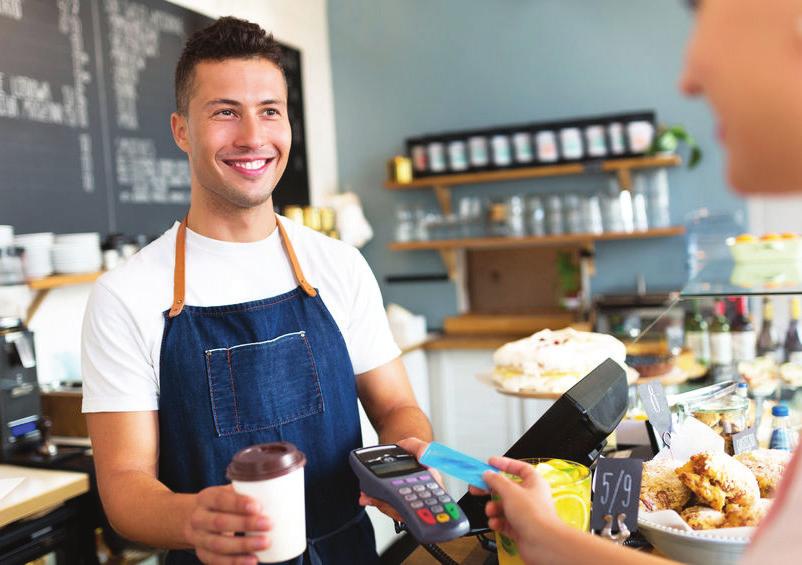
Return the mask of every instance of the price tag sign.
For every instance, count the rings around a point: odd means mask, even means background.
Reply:
[[[667,400],[664,388],[659,382],[638,385],[638,394],[649,421],[662,444],[667,446],[668,442],[667,440],[672,428],[672,422],[670,409]]]
[[[748,428],[742,432],[732,435],[733,449],[735,455],[748,451],[754,450],[759,448],[756,432],[754,428]]]
[[[639,459],[625,459],[603,458],[598,461],[594,476],[594,485],[590,527],[592,531],[600,532],[612,519],[612,533],[618,533],[618,516],[624,514],[623,522],[631,532],[637,531],[637,523],[640,489],[643,465],[643,461]]]

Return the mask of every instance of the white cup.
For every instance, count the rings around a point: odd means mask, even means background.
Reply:
[[[268,534],[271,544],[269,548],[256,553],[259,563],[276,563],[285,561],[301,555],[306,548],[304,477],[305,455],[292,444],[286,441],[252,446],[238,452],[233,458],[227,469],[227,476],[231,481],[236,492],[251,497],[261,505],[263,513],[270,517],[272,527]]]

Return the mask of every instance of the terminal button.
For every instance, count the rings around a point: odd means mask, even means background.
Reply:
[[[417,510],[417,514],[421,520],[428,524],[432,525],[436,523],[434,517],[430,511],[426,507],[421,509]]]
[[[452,503],[445,503],[444,506],[446,511],[452,518],[456,520],[460,517],[460,511],[456,504]]]

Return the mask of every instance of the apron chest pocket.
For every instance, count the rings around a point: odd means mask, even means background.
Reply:
[[[273,428],[322,412],[324,405],[318,375],[305,332],[301,331],[280,336],[270,340],[205,351],[212,410],[217,434],[221,436]]]

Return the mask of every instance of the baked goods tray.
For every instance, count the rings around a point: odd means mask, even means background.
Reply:
[[[508,396],[529,399],[538,399],[555,400],[561,397],[564,392],[556,392],[540,391],[528,389],[523,389],[519,391],[513,391],[502,388],[494,382],[490,373],[478,373],[475,378],[481,383],[493,388],[499,393]]]
[[[650,377],[641,377],[637,379],[636,384],[643,384],[653,382],[660,382],[663,386],[677,385],[682,384],[689,380],[693,380],[704,376],[707,372],[707,368],[696,361],[692,352],[684,351],[675,358],[674,366],[667,372],[661,375],[657,375]]]

